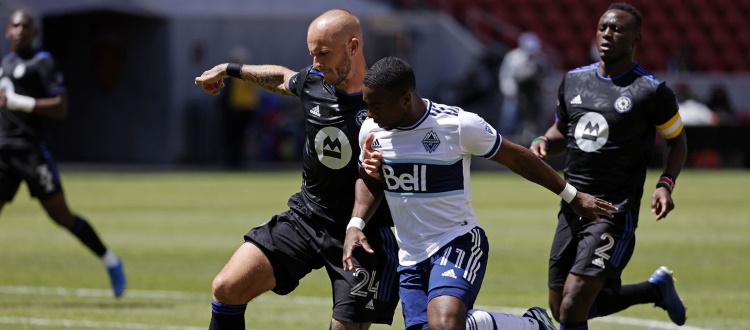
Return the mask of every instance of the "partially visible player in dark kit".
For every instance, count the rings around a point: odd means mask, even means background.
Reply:
[[[86,220],[70,211],[65,198],[56,164],[43,140],[43,118],[63,118],[67,111],[67,96],[61,73],[56,69],[54,60],[48,52],[34,49],[33,42],[37,32],[34,19],[27,11],[17,10],[11,15],[5,36],[10,42],[11,52],[3,57],[0,69],[0,211],[6,203],[13,200],[22,181],[25,181],[32,196],[38,199],[46,212],[56,223],[68,230],[101,259],[107,269],[115,296],[120,297],[125,292],[126,280],[121,259],[105,246],[93,228]]]

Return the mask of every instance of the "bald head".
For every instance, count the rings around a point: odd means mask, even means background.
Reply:
[[[367,69],[362,48],[362,30],[358,18],[348,11],[339,9],[334,9],[326,12],[314,19],[308,30],[307,39],[308,49],[313,58],[313,68],[322,73],[327,84],[335,86],[341,90],[350,93],[361,91],[362,80]]]
[[[36,35],[36,29],[33,16],[25,10],[15,10],[10,17],[6,32],[6,38],[8,38],[10,42],[12,51],[17,53],[22,52],[26,52],[32,48],[33,41]]]
[[[308,30],[308,39],[313,35],[319,36],[323,35],[336,41],[342,43],[347,42],[353,38],[362,41],[362,30],[360,24],[359,19],[350,12],[342,9],[332,9],[322,14],[312,21]]]
[[[31,14],[24,10],[20,9],[13,12],[10,17],[9,24],[9,25],[13,25],[22,23],[25,19],[33,28],[34,24],[34,20]]]

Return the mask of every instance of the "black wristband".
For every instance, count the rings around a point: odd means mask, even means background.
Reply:
[[[226,68],[226,72],[228,76],[240,79],[242,79],[241,74],[242,64],[236,63],[229,63]]]

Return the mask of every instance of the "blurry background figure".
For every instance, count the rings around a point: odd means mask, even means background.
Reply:
[[[236,170],[241,168],[246,157],[255,158],[255,151],[258,139],[258,113],[262,103],[263,91],[253,83],[239,79],[227,79],[224,96],[221,101],[223,133],[223,148],[222,153],[224,165],[227,169]],[[237,45],[230,51],[229,62],[240,63],[252,63],[252,57],[245,47]]]
[[[530,141],[537,129],[540,112],[540,93],[542,81],[549,73],[549,64],[542,51],[542,44],[537,35],[531,32],[524,32],[519,35],[517,48],[510,51],[506,54],[500,67],[499,76],[500,88],[503,98],[499,127],[501,133],[512,138],[518,142],[525,143],[526,138]]]
[[[714,84],[711,88],[707,104],[706,105],[719,116],[719,125],[739,125],[738,119],[735,115],[734,109],[729,99],[727,91],[725,86],[721,84]]]
[[[689,44],[683,43],[675,50],[671,58],[667,59],[666,68],[667,72],[671,74],[683,74],[692,72],[694,70],[694,66],[692,60],[692,50]]]
[[[695,98],[689,86],[684,82],[678,82],[676,88],[676,95],[679,105],[679,112],[685,126],[715,126],[719,124],[719,116],[715,113],[705,104]]]

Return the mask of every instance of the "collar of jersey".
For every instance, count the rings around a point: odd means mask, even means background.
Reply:
[[[397,127],[397,129],[402,130],[411,130],[417,127],[426,120],[426,119],[429,115],[432,109],[433,105],[432,101],[423,98],[422,100],[428,102],[425,113],[423,115],[416,123],[410,126],[406,127]]]
[[[602,76],[598,71],[599,63],[597,63],[597,65],[596,76],[600,79],[604,80],[609,81],[617,80],[625,76],[631,72],[638,66],[638,62],[633,62],[633,63],[630,69],[618,76],[613,78],[607,78]]]
[[[353,93],[350,94],[336,88],[336,86],[332,86],[332,87],[337,94],[340,94],[344,96],[351,97],[360,96],[362,95],[362,91]]]
[[[34,57],[41,53],[44,55],[41,50],[37,49],[32,49],[29,54],[30,56],[28,57],[29,59]],[[19,58],[23,59],[24,58],[19,55],[20,54],[13,52],[8,53],[9,59],[15,59]]]

